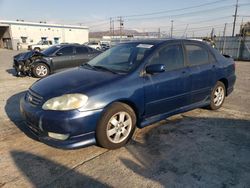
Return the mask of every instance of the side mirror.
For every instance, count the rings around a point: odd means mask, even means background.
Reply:
[[[64,55],[60,52],[57,52],[56,55],[57,56],[61,56]]]
[[[160,73],[165,72],[166,68],[167,67],[163,64],[151,64],[153,65],[148,65],[146,68],[146,73],[151,74]]]

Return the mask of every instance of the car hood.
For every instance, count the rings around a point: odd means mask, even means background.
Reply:
[[[26,52],[18,54],[15,56],[14,55],[14,60],[17,61],[24,61],[29,59],[33,57],[34,56],[45,56],[45,55],[37,51],[28,51],[30,52]]]
[[[116,79],[121,76],[121,75],[110,73],[111,72],[99,71],[91,70],[80,67],[76,68],[70,69],[69,70],[58,73],[55,74],[42,79],[33,84],[30,89],[34,92],[46,99],[65,94],[70,93],[83,93],[87,92],[91,88],[100,86],[109,81]]]

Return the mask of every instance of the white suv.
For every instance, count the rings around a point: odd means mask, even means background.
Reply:
[[[28,46],[28,50],[33,50],[40,51],[48,48],[53,45],[53,42],[51,40],[47,40],[45,41],[41,41],[36,44],[30,45]]]
[[[99,42],[88,42],[90,43],[85,43],[86,45],[97,50],[101,50],[102,47],[101,46]]]

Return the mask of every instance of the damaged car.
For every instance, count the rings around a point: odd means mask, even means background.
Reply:
[[[45,77],[55,72],[60,71],[67,68],[76,67],[91,60],[94,57],[101,53],[101,52],[92,48],[83,45],[71,44],[65,44],[61,45],[56,45],[49,48],[41,52],[35,51],[31,51],[23,53],[17,54],[19,55],[14,56],[14,62],[13,66],[16,71],[16,76],[34,76],[40,78]]]

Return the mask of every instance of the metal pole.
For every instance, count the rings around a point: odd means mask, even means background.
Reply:
[[[114,26],[115,23],[113,19],[112,24],[112,38],[114,38],[115,32],[115,24]]]
[[[121,42],[122,36],[122,31],[124,24],[122,17],[120,16],[118,20],[119,22],[120,38],[120,42]]]
[[[161,36],[161,31],[159,27],[158,29],[158,38],[162,37]]]
[[[175,21],[171,20],[171,32],[170,36],[172,39],[173,35],[173,22]]]
[[[240,49],[241,45],[241,38],[243,37],[239,36],[239,40],[237,54],[237,60],[239,60]]]
[[[112,37],[112,18],[110,16],[110,40]]]
[[[225,34],[226,36],[226,31],[227,23],[225,23],[223,34],[223,43],[222,54],[224,54],[225,46],[226,41],[226,37]]]
[[[235,12],[234,17],[233,27],[232,36],[234,36],[235,30],[236,21],[238,6],[238,0],[236,2]]]

